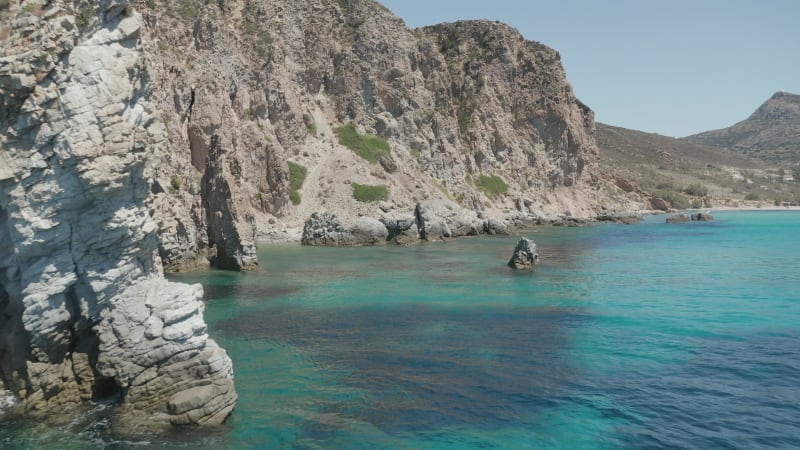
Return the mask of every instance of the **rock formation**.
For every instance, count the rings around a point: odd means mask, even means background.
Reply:
[[[168,270],[187,270],[214,261],[221,267],[244,269],[255,266],[254,241],[281,233],[300,235],[304,224],[314,211],[331,211],[345,224],[354,224],[361,218],[380,220],[385,214],[380,203],[354,199],[353,184],[385,187],[392,207],[407,214],[421,202],[432,219],[416,231],[399,235],[399,243],[418,233],[430,240],[483,231],[481,218],[508,219],[522,215],[528,220],[564,215],[591,218],[605,205],[623,212],[646,207],[639,195],[620,191],[598,170],[592,111],[575,98],[555,50],[523,38],[515,29],[492,21],[466,21],[413,30],[373,0],[295,2],[290,0],[254,0],[246,2],[184,2],[179,5],[159,0],[135,2],[147,22],[142,32],[148,70],[153,81],[149,95],[166,129],[168,147],[148,157],[147,166],[155,187],[149,199],[160,234],[160,255]],[[368,161],[340,142],[339,129],[349,125],[356,134],[384,141],[390,150]],[[288,161],[307,170],[303,181],[292,180]]]
[[[685,223],[690,221],[690,217],[686,214],[684,213],[677,213],[679,214],[674,214],[667,217],[666,222],[668,224],[672,224]]]
[[[538,264],[538,254],[536,250],[536,244],[523,236],[516,245],[512,256],[507,265],[514,269],[529,269]]]
[[[120,397],[125,411],[146,413],[148,422],[162,420],[176,424],[217,424],[226,418],[236,403],[231,360],[207,335],[203,317],[202,288],[165,281],[159,256],[159,232],[147,205],[149,190],[146,164],[151,154],[166,151],[168,139],[163,123],[157,121],[148,96],[152,87],[140,44],[141,18],[122,0],[104,0],[76,11],[67,1],[21,7],[15,2],[1,6],[3,43],[0,60],[0,220],[0,381],[21,400],[20,408],[29,413],[47,414],[74,407],[83,401]]]
[[[694,221],[700,221],[707,222],[714,221],[714,217],[711,213],[705,212],[699,212],[691,215],[691,220]]]

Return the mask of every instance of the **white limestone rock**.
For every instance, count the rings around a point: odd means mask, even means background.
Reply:
[[[146,204],[149,193],[145,166],[154,136],[163,135],[163,124],[156,127],[146,95],[148,84],[139,38],[141,16],[127,11],[127,0],[102,0],[98,12],[98,25],[80,34],[66,5],[60,12],[26,17],[15,22],[10,32],[16,39],[5,40],[0,57],[0,215],[0,385],[17,396],[24,411],[45,415],[91,400],[124,392],[123,408],[165,418],[175,424],[216,424],[228,417],[236,402],[231,359],[208,336],[203,317],[202,288],[165,281],[158,252],[157,229]],[[169,407],[170,401],[203,386],[215,386],[187,408]],[[39,40],[20,39],[27,34],[39,32]]]

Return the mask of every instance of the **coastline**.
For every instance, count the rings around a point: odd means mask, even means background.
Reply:
[[[606,223],[613,222],[617,219],[636,217],[640,219],[647,216],[675,214],[682,212],[708,211],[712,212],[719,211],[800,211],[800,206],[782,206],[750,204],[738,206],[717,206],[706,208],[691,208],[680,210],[671,210],[667,211],[657,210],[639,210],[608,216],[612,219],[604,219],[602,215],[588,218],[562,216],[554,218],[550,217],[542,217],[538,224],[526,226],[514,227],[506,234],[511,235],[529,229],[550,226],[569,226],[562,223],[566,221],[571,222],[578,226],[586,226],[598,223]],[[258,247],[264,247],[268,246],[300,244],[302,236],[303,227],[289,227],[260,234],[256,242]],[[454,236],[440,242],[456,239],[464,236]],[[511,220],[515,216],[506,216],[502,220]],[[623,224],[623,222],[616,220],[617,223]]]

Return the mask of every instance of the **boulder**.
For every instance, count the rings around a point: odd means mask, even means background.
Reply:
[[[379,245],[385,243],[390,236],[386,226],[379,220],[371,218],[360,218],[354,224],[347,226],[343,225],[335,214],[324,212],[315,212],[306,220],[301,238],[301,244],[313,246],[330,246],[334,247]]]
[[[508,263],[508,266],[514,269],[529,269],[534,267],[538,262],[538,256],[536,248],[536,244],[532,241],[522,236],[516,245],[512,256]]]
[[[349,245],[350,240],[350,235],[340,221],[336,215],[325,212],[315,212],[305,221],[301,239],[301,245],[322,246],[338,246]]]
[[[381,221],[373,218],[368,218],[364,217],[357,220],[349,229],[352,239],[353,245],[361,246],[372,245],[378,245],[386,242],[388,237],[388,230]]]
[[[690,221],[690,217],[687,214],[683,213],[677,213],[679,214],[674,214],[670,216],[666,219],[666,223],[668,224],[672,224],[685,223]]]
[[[379,163],[386,172],[391,174],[395,173],[398,169],[397,165],[394,160],[390,157],[386,156],[380,156]]]

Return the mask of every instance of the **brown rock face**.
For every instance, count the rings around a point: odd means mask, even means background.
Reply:
[[[285,0],[198,4],[189,17],[159,2],[137,2],[148,24],[144,32],[150,72],[154,81],[151,96],[169,133],[169,149],[147,161],[158,186],[170,186],[173,176],[183,181],[179,192],[166,188],[151,197],[161,232],[161,256],[168,268],[182,268],[216,253],[219,266],[244,269],[255,264],[254,240],[280,229],[295,230],[296,236],[312,212],[329,210],[349,224],[359,216],[380,217],[375,204],[356,201],[350,183],[386,187],[394,207],[411,212],[423,200],[434,214],[457,210],[503,217],[510,214],[595,216],[599,205],[624,208],[640,206],[627,200],[626,193],[614,194],[596,168],[593,112],[575,98],[556,51],[526,39],[507,25],[486,21],[462,22],[412,30],[385,8],[371,0],[300,2]],[[368,162],[340,143],[335,129],[352,123],[360,135],[372,134],[389,143],[390,154]],[[287,160],[308,170],[301,187],[291,188]],[[294,201],[288,201],[293,188],[298,192]],[[497,191],[484,187],[494,181]]]

